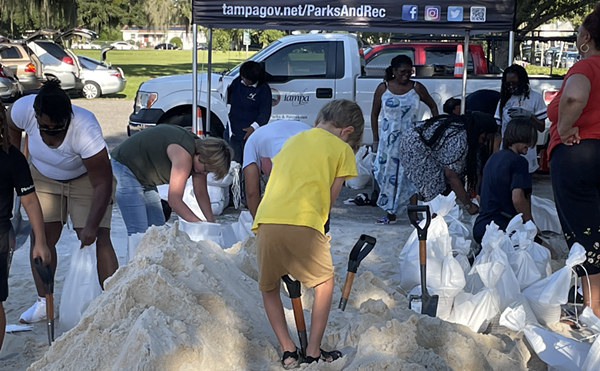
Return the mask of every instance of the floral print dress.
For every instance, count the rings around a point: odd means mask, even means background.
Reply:
[[[374,175],[380,189],[377,205],[390,214],[396,214],[400,206],[408,204],[409,198],[418,191],[407,178],[399,160],[400,148],[399,143],[402,135],[414,126],[419,108],[420,98],[414,88],[404,94],[398,96],[386,89],[381,98],[381,110],[379,116],[379,136],[380,140],[374,167]]]

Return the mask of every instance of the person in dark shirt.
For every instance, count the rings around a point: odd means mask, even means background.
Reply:
[[[492,221],[504,230],[513,217],[521,212],[524,222],[532,220],[531,207],[529,199],[532,188],[532,178],[529,172],[527,160],[521,155],[526,153],[528,149],[535,145],[537,138],[537,129],[530,119],[513,119],[508,123],[503,140],[503,149],[492,155],[488,160],[484,168],[481,189],[481,201],[480,212],[474,225],[473,234],[476,241],[480,243],[487,227]]]
[[[233,80],[227,91],[227,102],[230,106],[228,130],[225,135],[234,151],[234,161],[243,164],[243,152],[246,139],[260,126],[267,124],[270,120],[272,103],[272,97],[271,90],[268,84],[264,82],[264,71],[260,64],[252,61],[248,61],[243,64],[240,69],[240,76]]]
[[[41,257],[44,265],[51,264],[51,255],[46,243],[42,212],[27,161],[23,154],[15,147],[10,145],[6,115],[4,106],[0,100],[0,227],[0,349],[1,349],[5,333],[6,321],[3,303],[8,298],[8,281],[9,271],[14,245],[14,237],[11,223],[13,204],[14,190],[20,198],[29,218],[34,234],[34,246],[32,252],[33,257]]]

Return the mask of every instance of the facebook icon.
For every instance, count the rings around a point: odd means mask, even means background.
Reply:
[[[417,21],[418,17],[418,6],[416,5],[403,5],[402,8],[402,19],[408,21]]]

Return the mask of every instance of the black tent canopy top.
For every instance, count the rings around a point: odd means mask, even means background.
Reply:
[[[516,0],[475,0],[467,1],[439,0],[435,1],[409,0],[402,2],[386,0],[372,0],[368,2],[356,0],[198,0],[193,0],[193,16],[192,23],[208,27],[225,28],[279,29],[296,30],[322,30],[360,32],[427,33],[460,34],[467,30],[472,34],[513,31],[514,27]]]

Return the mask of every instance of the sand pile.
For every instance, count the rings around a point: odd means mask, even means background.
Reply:
[[[175,226],[170,229],[166,227],[153,228],[143,237],[135,258],[129,265],[121,267],[106,284],[106,291],[91,304],[80,323],[57,340],[41,360],[31,365],[30,370],[281,370],[277,342],[264,313],[261,296],[257,288],[256,247],[254,237],[225,250],[210,241],[193,242]],[[340,348],[346,356],[331,364],[317,364],[303,368],[310,370],[525,370],[531,354],[520,340],[512,340],[507,336],[474,334],[465,327],[416,314],[407,309],[408,299],[395,289],[397,282],[383,282],[390,279],[383,272],[360,269],[345,312],[337,309],[347,265],[336,262],[335,255],[343,255],[331,245],[336,273],[336,287],[329,324],[322,344],[325,349]],[[297,338],[289,299],[283,297],[292,338]],[[313,298],[311,290],[304,290],[303,306],[310,309]],[[399,252],[390,248],[390,251],[378,251],[394,259]],[[310,314],[305,310],[305,317],[309,326]]]

